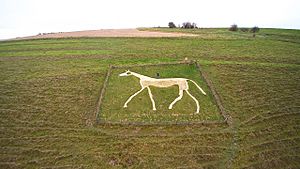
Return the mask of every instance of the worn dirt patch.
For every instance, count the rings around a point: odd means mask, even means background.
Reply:
[[[44,33],[39,35],[17,38],[18,39],[30,39],[49,38],[55,38],[76,37],[185,37],[198,36],[193,34],[177,33],[156,32],[146,31],[140,31],[137,29],[102,29],[100,30],[93,30],[81,31],[69,32],[49,33]]]

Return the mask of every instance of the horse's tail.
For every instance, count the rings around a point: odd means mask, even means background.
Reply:
[[[203,91],[203,90],[195,81],[188,79],[190,81],[195,84],[200,91],[205,95],[207,94]]]

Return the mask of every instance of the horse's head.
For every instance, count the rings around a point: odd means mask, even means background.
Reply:
[[[123,73],[119,74],[119,76],[128,76],[132,75],[131,71],[128,70]]]

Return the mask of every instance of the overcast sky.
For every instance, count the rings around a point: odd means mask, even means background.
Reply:
[[[234,23],[241,27],[254,27],[252,26],[300,29],[300,0],[204,0],[108,0],[0,0],[0,39],[10,38],[18,36],[34,35],[40,32],[61,32],[79,30],[87,30],[111,28],[131,28],[142,27],[167,26],[169,21],[173,21],[177,25],[186,21],[195,22],[200,27],[228,27]]]

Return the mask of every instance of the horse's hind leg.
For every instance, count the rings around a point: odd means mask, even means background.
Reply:
[[[153,110],[156,110],[155,102],[154,101],[153,96],[149,87],[147,87],[150,98],[153,106]]]
[[[134,94],[128,98],[128,99],[125,103],[123,107],[126,108],[128,103],[132,100],[130,99],[132,99],[143,90],[144,90],[145,87],[141,87],[143,88],[141,89]]]
[[[198,100],[193,96],[190,94],[188,90],[185,90],[190,97],[196,102],[197,108],[196,114],[199,113],[200,108],[198,107],[200,107],[199,104]]]
[[[169,105],[169,109],[172,109],[173,105],[178,101],[182,99],[183,95],[183,90],[179,90],[179,96]]]

